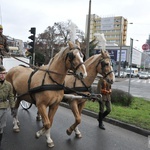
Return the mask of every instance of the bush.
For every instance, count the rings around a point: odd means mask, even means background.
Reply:
[[[111,99],[112,103],[117,104],[119,104],[123,106],[128,106],[132,103],[133,99],[133,96],[127,92],[123,91],[119,89],[112,89]]]

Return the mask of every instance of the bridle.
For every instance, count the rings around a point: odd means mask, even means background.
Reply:
[[[96,69],[100,63],[101,64],[102,72],[103,75],[104,73],[103,79],[104,79],[110,74],[114,71],[112,70],[107,73],[106,74],[104,70],[106,65],[107,67],[108,65],[108,63],[105,63],[105,59],[111,59],[108,57],[106,57],[100,60],[99,61],[97,65],[96,64]]]
[[[74,52],[68,52],[66,56],[65,61],[65,63],[68,57],[69,59],[69,61],[71,65],[71,68],[74,74],[76,74],[77,69],[83,64],[85,63],[82,62],[76,66],[74,65],[73,61],[75,57],[73,53]],[[76,49],[81,50],[77,47],[75,47],[70,50]],[[79,52],[81,56],[81,52],[79,50]]]

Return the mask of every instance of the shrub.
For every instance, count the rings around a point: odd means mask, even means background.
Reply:
[[[123,106],[128,106],[132,103],[133,99],[133,96],[127,92],[123,91],[119,89],[112,89],[111,99],[112,103],[117,104],[119,104]]]

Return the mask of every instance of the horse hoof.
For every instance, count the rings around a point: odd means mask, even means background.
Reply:
[[[76,138],[82,138],[82,135],[80,134],[76,134]]]
[[[38,115],[36,118],[37,121],[41,121],[42,119],[41,115],[40,118]]]
[[[20,122],[17,122],[17,125],[20,126]]]
[[[71,135],[72,132],[69,131],[69,129],[66,130],[67,135]]]
[[[13,131],[17,133],[21,131],[20,130],[19,128],[14,128]]]
[[[54,142],[50,142],[52,143],[46,143],[49,145],[47,146],[51,148],[54,147]]]
[[[37,132],[35,136],[38,140],[39,136],[40,138],[40,134]]]

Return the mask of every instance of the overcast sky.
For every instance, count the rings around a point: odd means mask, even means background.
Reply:
[[[37,34],[42,33],[49,26],[53,26],[54,22],[58,22],[70,20],[77,25],[79,29],[85,32],[85,27],[86,15],[88,14],[89,4],[89,0],[0,0],[0,21],[2,24],[4,29],[3,33],[17,39],[22,39],[23,41],[27,41],[30,35],[29,31],[31,27],[36,27]],[[129,23],[132,22],[132,25],[128,25],[128,29],[127,44],[129,45],[130,41],[130,37],[134,39],[134,47],[141,48],[142,44],[144,44],[148,38],[150,33],[150,0],[91,0],[91,14],[95,14],[101,17],[105,17],[122,16],[127,19]],[[139,40],[138,42],[135,40]]]

